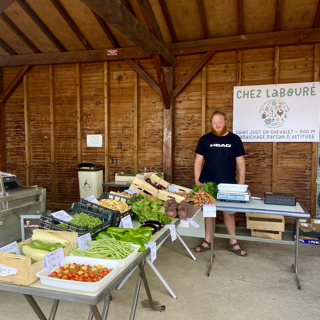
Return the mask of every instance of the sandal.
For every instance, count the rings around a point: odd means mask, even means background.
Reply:
[[[238,242],[235,243],[231,245],[230,243],[230,245],[227,249],[228,251],[233,252],[237,255],[240,256],[247,256],[247,253],[243,254],[241,254],[242,249],[241,248]],[[238,244],[240,248],[238,249],[234,249],[235,245],[236,247]]]
[[[194,251],[198,253],[200,252],[204,252],[208,250],[211,250],[211,243],[210,243],[204,239],[195,249],[194,247]],[[202,243],[206,243],[208,246],[209,247],[204,247],[202,244]],[[197,251],[196,248],[197,248],[200,247],[200,250]]]

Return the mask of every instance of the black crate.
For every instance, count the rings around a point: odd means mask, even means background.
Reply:
[[[43,229],[78,232],[79,236],[83,235],[87,233],[90,233],[92,239],[95,239],[99,232],[106,229],[111,226],[112,226],[114,219],[115,214],[110,212],[103,211],[98,208],[92,208],[88,205],[83,203],[78,202],[73,204],[71,209],[65,210],[71,216],[77,213],[83,212],[98,219],[99,218],[103,223],[91,229],[90,230],[87,226],[83,227],[72,224],[72,222],[65,222],[59,219],[54,218],[45,212],[41,214],[39,228]],[[68,228],[64,228],[59,226],[60,223],[67,224]]]

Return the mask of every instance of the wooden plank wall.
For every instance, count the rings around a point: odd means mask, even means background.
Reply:
[[[6,158],[7,171],[16,173],[21,182],[46,187],[49,207],[69,207],[71,203],[79,199],[77,168],[78,162],[96,162],[106,165],[105,181],[113,181],[115,173],[121,171],[128,172],[141,171],[145,165],[151,171],[162,171],[163,104],[159,95],[123,61],[33,67],[29,73],[28,80],[21,84],[5,104]],[[189,187],[194,183],[193,169],[195,148],[201,135],[210,130],[211,113],[218,108],[228,113],[228,127],[232,131],[233,113],[233,87],[237,85],[255,85],[317,81],[319,77],[319,49],[312,45],[224,52],[216,53],[206,65],[175,100],[174,113],[174,183]],[[311,143],[245,143],[247,174],[246,181],[255,195],[261,195],[264,191],[293,192],[308,209],[315,208],[315,200],[311,196],[314,192],[312,182],[315,176],[315,146]],[[176,61],[175,82],[176,87],[204,55],[179,56]],[[103,148],[91,148],[86,146],[86,134],[101,134],[103,138]],[[139,66],[157,83],[157,77],[152,60],[138,60]],[[4,68],[4,89],[9,83],[21,68]],[[29,119],[30,127],[27,131],[25,119]],[[29,132],[30,146],[26,141]],[[30,160],[30,171],[26,165]]]

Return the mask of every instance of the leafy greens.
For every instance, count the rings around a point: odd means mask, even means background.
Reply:
[[[198,192],[200,190],[204,191],[211,195],[212,196],[216,199],[217,197],[218,190],[217,186],[215,182],[206,182],[208,183],[203,183],[203,185],[201,186],[197,186],[193,185],[192,188],[194,192]]]

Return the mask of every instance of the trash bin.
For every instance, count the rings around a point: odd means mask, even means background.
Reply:
[[[79,184],[80,198],[86,198],[93,195],[97,198],[102,194],[103,190],[103,169],[104,169],[103,165],[96,163],[80,163],[77,168],[78,172]]]

